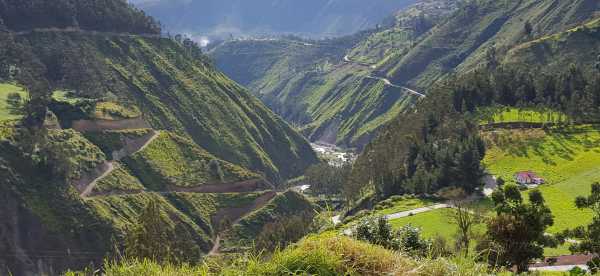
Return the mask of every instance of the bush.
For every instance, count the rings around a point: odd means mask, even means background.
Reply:
[[[428,252],[431,245],[430,241],[421,239],[420,234],[420,229],[416,228],[409,224],[394,232],[391,226],[385,217],[372,218],[372,217],[360,222],[356,230],[356,235],[357,239],[366,241],[372,244],[383,246],[384,248],[402,251],[414,256],[425,256]]]

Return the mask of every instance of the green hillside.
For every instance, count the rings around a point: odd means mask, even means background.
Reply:
[[[395,82],[417,87],[424,88],[451,72],[468,72],[479,66],[485,66],[502,60],[508,50],[522,43],[564,31],[590,20],[595,17],[600,10],[600,6],[596,1],[590,0],[562,1],[547,1],[526,0],[522,1],[474,1],[464,4],[449,18],[436,26],[413,47],[400,58],[388,61],[383,67],[388,69],[387,76]],[[569,49],[573,51],[585,52],[581,47],[593,47],[594,43],[585,43],[590,40],[584,34],[579,41],[579,46],[575,44]],[[553,60],[540,58],[535,64],[550,64]],[[585,58],[577,60],[586,63]]]
[[[370,77],[383,74],[371,66],[404,52],[435,22],[452,10],[454,1],[439,1],[431,0],[397,15],[389,27],[362,32],[352,36],[318,41],[288,40],[247,40],[224,42],[209,53],[216,61],[217,66],[233,79],[244,85],[277,113],[300,128],[302,133],[311,140],[337,144],[348,147],[363,147],[375,134],[378,129],[404,110],[413,105],[418,98],[400,88],[387,85],[382,81]]]
[[[327,142],[349,147],[363,147],[375,136],[376,131],[396,116],[414,104],[415,99],[403,90],[368,78],[369,76],[386,77],[395,85],[426,91],[429,87],[453,73],[466,73],[480,67],[493,67],[499,64],[526,64],[530,66],[544,66],[549,70],[558,69],[565,64],[574,63],[589,68],[595,64],[588,53],[595,52],[598,44],[597,18],[600,7],[598,3],[592,0],[560,1],[562,2],[529,0],[519,1],[473,1],[461,3],[429,0],[397,13],[392,23],[381,28],[343,39],[318,41],[286,40],[247,40],[226,42],[211,51],[211,55],[226,74],[247,87],[272,109],[287,120],[300,127],[302,133],[312,141]]]
[[[562,32],[540,37],[522,44],[516,46],[509,50],[504,60],[505,63],[522,63],[545,66],[549,69],[555,69],[565,65],[576,62],[581,66],[594,66],[594,60],[589,58],[588,54],[596,52],[600,44],[600,18],[596,18],[586,23]]]
[[[92,1],[4,0],[0,2],[0,97],[0,179],[0,211],[12,219],[3,221],[0,250],[18,257],[1,260],[0,274],[29,275],[61,273],[65,268],[80,268],[122,254],[133,225],[137,225],[146,207],[155,203],[168,241],[179,261],[198,263],[212,248],[220,231],[224,230],[219,219],[237,220],[268,203],[276,194],[254,183],[278,183],[301,174],[310,165],[317,162],[317,157],[306,140],[253,96],[213,67],[194,43],[159,36],[160,30],[154,20],[120,0]],[[9,114],[6,103],[7,93],[14,92],[29,95],[23,118]],[[245,193],[217,194],[204,190],[184,189],[209,184],[229,184],[221,190],[228,192],[248,182]],[[48,119],[58,119],[59,125],[50,125]],[[309,204],[303,196],[296,199]],[[17,122],[3,121],[22,118]],[[265,224],[276,218],[266,218]]]
[[[158,137],[151,142],[145,149],[123,160],[131,169],[135,174],[139,176],[148,187],[156,189],[163,189],[169,185],[194,187],[205,184],[232,183],[262,178],[258,175],[240,167],[219,159],[200,148],[191,141],[167,132],[161,132]]]
[[[73,82],[90,77],[98,82],[99,86],[85,87],[74,86],[75,92],[71,95],[89,99],[86,103],[97,109],[98,99],[110,99],[136,106],[144,113],[144,118],[153,128],[169,130],[188,138],[218,157],[256,171],[263,172],[272,180],[276,181],[297,175],[316,159],[306,141],[259,102],[223,75],[198,59],[191,58],[183,47],[173,40],[115,36],[99,36],[71,33],[50,33],[42,32],[17,37],[17,39],[33,44],[33,53],[51,48],[58,57],[79,52],[89,58],[64,65],[74,70],[86,63],[93,64],[98,74],[79,76],[73,72]],[[89,112],[73,117],[69,109],[57,108],[55,112],[59,118],[94,119],[96,111]]]
[[[574,203],[576,196],[588,195],[591,184],[600,180],[599,170],[600,162],[600,134],[595,127],[577,127],[571,130],[558,129],[545,132],[540,130],[520,131],[507,131],[496,134],[499,138],[496,142],[490,141],[491,147],[483,161],[490,172],[510,182],[514,181],[513,176],[516,172],[530,170],[535,172],[546,180],[546,184],[542,185],[541,189],[555,217],[556,222],[551,231],[557,232],[591,222],[591,214],[586,211],[578,210]]]

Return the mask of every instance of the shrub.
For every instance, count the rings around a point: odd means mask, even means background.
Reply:
[[[356,232],[357,239],[366,241],[372,244],[383,246],[384,248],[402,251],[414,256],[425,256],[430,248],[431,242],[420,238],[420,229],[416,228],[409,224],[394,232],[391,226],[385,217],[381,217],[375,218],[371,217],[361,221],[357,227]]]

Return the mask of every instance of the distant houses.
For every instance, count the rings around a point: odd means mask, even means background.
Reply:
[[[514,176],[514,181],[521,185],[537,185],[544,184],[545,180],[537,175],[537,174],[531,171],[520,171],[522,172],[517,172]]]

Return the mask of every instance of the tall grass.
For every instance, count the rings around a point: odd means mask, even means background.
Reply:
[[[461,258],[415,259],[405,255],[347,237],[330,234],[315,236],[310,236],[298,243],[283,250],[276,250],[271,256],[251,255],[245,255],[228,261],[224,258],[210,260],[199,266],[180,265],[178,266],[169,264],[161,265],[151,261],[126,260],[118,263],[114,262],[105,263],[104,271],[105,275],[128,276],[151,275],[163,276],[196,275],[202,276],[215,275],[233,276],[244,275],[318,275],[322,276],[349,275],[429,275],[437,276],[488,275],[497,272],[489,270],[487,265],[475,262],[472,258]],[[69,272],[66,276],[91,275],[84,272]]]

